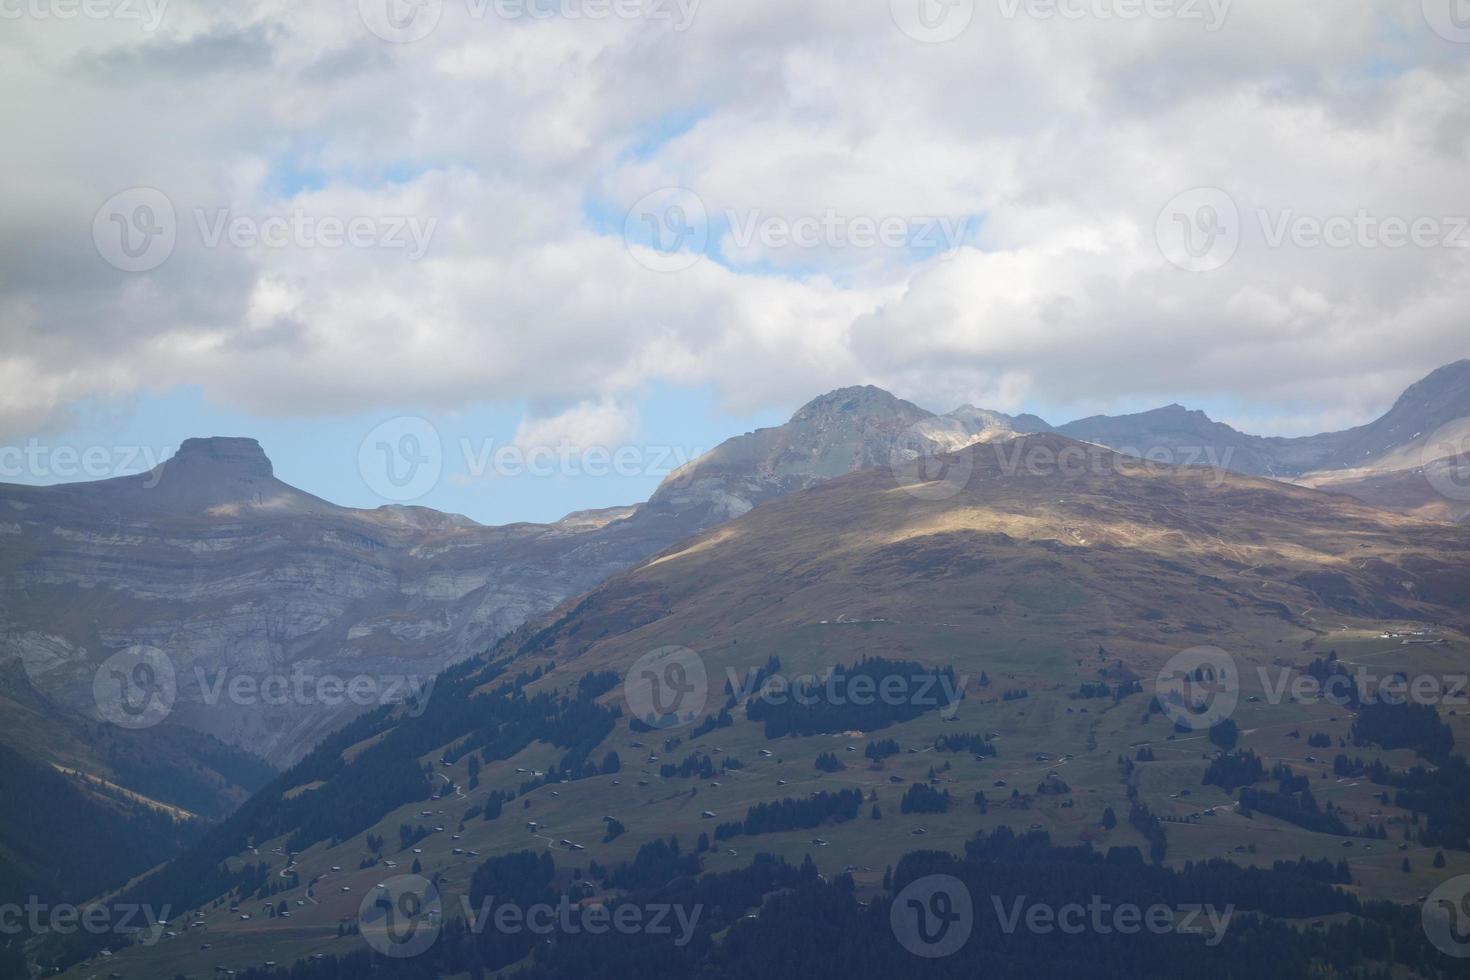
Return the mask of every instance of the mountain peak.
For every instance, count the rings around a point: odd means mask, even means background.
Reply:
[[[186,439],[166,465],[171,469],[182,467],[191,470],[200,467],[231,470],[241,476],[268,478],[273,476],[273,465],[256,439],[243,437],[204,437]]]
[[[800,408],[792,417],[792,423],[817,417],[871,415],[887,418],[915,416],[922,418],[932,414],[872,384],[839,388],[819,396]]]
[[[1397,401],[1393,410],[1397,411],[1421,406],[1433,408],[1453,406],[1452,411],[1460,411],[1470,394],[1470,359],[1463,359],[1438,368],[1408,388]]]

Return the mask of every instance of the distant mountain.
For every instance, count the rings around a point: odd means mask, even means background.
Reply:
[[[1445,427],[1457,425],[1454,431],[1462,436],[1470,431],[1470,383],[1470,358],[1440,368],[1406,390],[1388,413],[1371,423],[1341,432],[1297,439],[1274,440],[1282,459],[1302,472],[1364,468],[1392,469],[1409,468],[1401,464],[1419,465],[1426,461],[1418,455],[1438,432],[1443,439],[1451,434],[1440,431]],[[1470,443],[1458,442],[1458,450],[1470,449]],[[1434,459],[1450,453],[1436,453]]]
[[[20,656],[40,690],[79,711],[90,710],[92,677],[104,657],[137,643],[159,647],[177,662],[184,690],[170,720],[256,752],[277,765],[289,765],[360,709],[351,705],[207,703],[199,688],[233,675],[292,674],[426,678],[482,650],[521,624],[691,534],[747,513],[763,503],[852,472],[1014,437],[1048,432],[1169,462],[1223,467],[1235,472],[1308,482],[1425,516],[1457,520],[1466,509],[1440,506],[1419,460],[1432,435],[1454,419],[1470,418],[1470,360],[1444,367],[1411,388],[1382,420],[1345,432],[1294,439],[1252,437],[1178,405],[1126,417],[1084,419],[1055,429],[1035,416],[1012,416],[968,406],[940,416],[873,386],[843,388],[813,399],[782,425],[734,437],[669,477],[643,505],[570,515],[559,523],[491,527],[422,507],[343,508],[276,480],[269,460],[254,439],[190,439],[172,459],[143,475],[53,487],[0,486],[0,655]]]
[[[1129,455],[1151,458],[1178,465],[1220,465],[1235,472],[1261,476],[1283,477],[1277,456],[1268,448],[1268,440],[1242,433],[1225,424],[1213,421],[1201,411],[1192,411],[1176,404],[1143,413],[1115,417],[1097,416],[1062,425],[1057,431],[1071,438],[1109,447]]]
[[[854,470],[890,464],[895,449],[916,425],[936,416],[875,386],[842,388],[819,397],[800,408],[786,424],[731,438],[668,477],[633,519],[646,523],[672,518],[705,526],[738,516],[762,502]]]
[[[169,720],[257,752],[275,765],[289,765],[362,708],[352,705],[246,703],[209,694],[222,679],[273,675],[411,677],[424,682],[450,664],[486,649],[519,624],[678,540],[776,497],[864,467],[885,466],[904,448],[926,451],[969,440],[971,429],[998,423],[941,418],[874,387],[843,389],[813,400],[784,425],[733,438],[666,480],[646,505],[572,514],[556,524],[491,527],[422,507],[388,506],[369,511],[340,507],[280,482],[258,442],[241,438],[187,439],[176,455],[147,474],[52,487],[0,486],[0,653],[19,657],[39,687],[77,711],[91,711],[93,675],[102,659],[137,643],[163,649],[177,668],[180,694]],[[941,433],[935,442],[914,428],[927,423]]]
[[[666,543],[643,541],[626,530],[596,535],[608,524],[583,518],[565,524],[489,527],[424,508],[386,507],[368,511],[337,507],[275,479],[269,460],[254,439],[188,439],[175,456],[147,474],[89,483],[47,487],[0,487],[0,650],[23,660],[37,686],[77,710],[93,712],[92,677],[103,658],[138,643],[162,649],[176,666],[180,695],[170,719],[258,753],[278,765],[294,761],[323,735],[361,709],[353,705],[267,704],[264,698],[205,697],[201,690],[238,675],[412,676],[422,681],[525,620]]]
[[[1217,463],[1236,472],[1291,480],[1316,474],[1355,470],[1352,480],[1372,473],[1412,470],[1431,460],[1420,458],[1436,437],[1457,447],[1434,458],[1456,454],[1470,447],[1470,363],[1470,358],[1442,367],[1408,389],[1385,415],[1365,425],[1339,432],[1292,438],[1250,436],[1209,418],[1203,413],[1174,405],[1143,413],[1117,417],[1100,416],[1072,422],[1057,429],[1064,435],[1138,455],[1154,451],[1164,461],[1181,463],[1193,460],[1204,466]],[[1307,481],[1319,485],[1330,482],[1317,476]],[[1349,481],[1341,489],[1351,493]]]

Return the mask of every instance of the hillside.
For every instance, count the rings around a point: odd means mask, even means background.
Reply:
[[[656,838],[717,836],[695,864],[715,873],[738,872],[758,850],[798,864],[809,854],[827,875],[850,871],[861,894],[879,893],[883,869],[917,846],[959,852],[977,829],[1037,829],[1058,843],[1142,849],[1174,867],[1215,856],[1270,870],[1274,861],[1347,860],[1356,894],[1409,901],[1426,879],[1397,871],[1402,853],[1361,843],[1380,824],[1412,832],[1409,812],[1303,752],[1303,733],[1347,740],[1355,712],[1324,701],[1272,701],[1253,668],[1298,673],[1331,650],[1380,669],[1446,670],[1470,653],[1470,532],[1387,513],[1335,495],[1249,477],[1149,466],[1106,452],[1082,470],[1047,463],[1087,448],[1057,435],[1000,442],[977,454],[974,478],[941,499],[913,492],[884,469],[868,469],[777,499],[666,550],[503,640],[490,657],[447,674],[428,713],[364,718],[275,782],[170,869],[141,886],[136,897],[202,909],[214,949],[201,961],[187,941],[127,952],[114,960],[160,975],[216,963],[235,968],[361,948],[336,928],[365,894],[413,860],[437,877],[448,909],[487,857],[528,849],[553,856],[558,887],[619,891],[607,874]],[[1151,679],[1172,655],[1204,643],[1229,651],[1241,668],[1240,745],[1309,774],[1318,797],[1333,802],[1340,824],[1317,830],[1240,807],[1232,790],[1202,784],[1213,749],[1202,732],[1180,732],[1149,708]],[[874,711],[782,711],[741,689],[756,670],[822,678],[836,667],[948,683],[964,700],[906,701]],[[664,732],[636,725],[648,654],[683,647],[679,684],[703,688]],[[790,827],[752,816],[760,805],[860,790],[862,818],[832,817]],[[245,923],[208,903],[223,896],[246,907],[284,900],[292,912],[289,929],[258,916]],[[1165,824],[1158,840],[1104,812],[1127,815],[1134,796]],[[1414,763],[1413,750],[1362,745],[1351,751],[1400,771]],[[245,871],[259,861],[283,881],[262,893]],[[1426,869],[1435,847],[1414,835],[1405,854]],[[1443,716],[1461,746],[1470,738],[1464,713]],[[1450,871],[1470,872],[1470,853],[1450,849]]]
[[[92,713],[92,676],[106,655],[145,643],[167,653],[178,675],[179,694],[169,720],[250,750],[278,766],[290,765],[362,709],[352,704],[241,702],[205,696],[221,679],[279,677],[408,678],[423,684],[448,665],[485,650],[508,631],[675,541],[780,495],[859,468],[887,463],[902,445],[933,446],[913,425],[935,419],[948,445],[995,422],[943,420],[875,388],[852,388],[824,395],[800,409],[787,424],[732,439],[665,481],[645,506],[571,515],[557,524],[490,527],[425,508],[385,507],[367,511],[336,506],[276,480],[269,460],[254,439],[188,439],[175,456],[147,474],[88,483],[43,487],[0,486],[0,535],[0,656],[19,657],[36,685],[75,710]]]

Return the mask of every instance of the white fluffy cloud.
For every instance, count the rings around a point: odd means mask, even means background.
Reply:
[[[1445,236],[1470,209],[1466,171],[1470,46],[1436,35],[1415,4],[1234,2],[1216,31],[1192,19],[1104,19],[1120,0],[1064,1],[1080,17],[1033,17],[1039,3],[979,0],[970,27],[949,44],[921,44],[902,33],[882,0],[704,0],[685,31],[662,17],[501,18],[491,0],[442,0],[437,28],[415,43],[389,43],[369,32],[359,12],[400,0],[167,2],[157,28],[128,17],[58,19],[58,0],[13,0],[0,39],[8,172],[0,202],[0,431],[30,431],[57,420],[76,399],[198,383],[213,397],[262,413],[301,415],[416,403],[445,409],[509,396],[578,407],[550,422],[597,431],[630,423],[623,405],[649,382],[716,386],[741,409],[791,403],[834,385],[873,381],[926,404],[1063,405],[1102,411],[1126,395],[1188,391],[1236,398],[1287,418],[1354,420],[1431,367],[1464,355],[1470,248],[1373,245],[1356,224],[1347,248],[1270,238],[1339,217],[1441,221]],[[627,210],[653,190],[688,187],[709,215],[710,256],[679,271],[650,270],[622,238]],[[161,190],[176,214],[176,241],[165,262],[145,272],[122,272],[99,256],[92,229],[103,201],[137,186]],[[1189,273],[1168,262],[1155,237],[1160,211],[1179,194],[1219,187],[1238,210],[1239,249],[1219,269]],[[868,227],[904,218],[908,233],[896,247],[853,243]],[[137,236],[146,217],[126,195],[116,212]],[[661,212],[661,233],[677,233],[696,215]],[[539,0],[536,10],[583,9],[559,0]],[[104,213],[100,236],[122,230]]]

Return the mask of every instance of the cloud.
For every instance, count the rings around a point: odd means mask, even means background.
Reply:
[[[22,96],[0,106],[11,178],[0,189],[0,432],[29,433],[59,421],[75,401],[189,384],[252,412],[295,417],[409,404],[454,409],[495,397],[575,407],[526,426],[611,431],[649,383],[716,387],[736,409],[790,406],[829,386],[874,382],[937,409],[969,401],[1012,411],[1039,403],[1089,414],[1138,394],[1219,396],[1258,405],[1260,418],[1361,420],[1431,367],[1463,356],[1470,273],[1464,248],[1272,245],[1278,223],[1349,216],[1447,220],[1470,214],[1465,50],[1432,32],[1414,4],[1312,5],[1236,0],[1218,31],[1187,20],[1040,19],[985,3],[959,39],[935,46],[905,37],[881,2],[699,4],[687,31],[652,18],[500,20],[482,4],[446,0],[438,29],[411,45],[374,38],[349,4],[169,2],[157,32],[119,19],[9,22],[0,44],[0,84]],[[692,189],[712,219],[709,254],[677,273],[650,270],[623,241],[623,218],[637,201],[668,185]],[[178,239],[166,261],[146,273],[123,272],[104,261],[92,236],[99,205],[132,187],[158,188],[173,204]],[[1169,264],[1155,237],[1165,204],[1196,187],[1223,189],[1240,211],[1238,250],[1222,268],[1192,274]],[[834,215],[840,227],[889,219],[973,222],[954,248],[860,247],[826,236],[810,247],[729,237],[728,216],[790,228]],[[335,248],[293,237],[277,248],[208,240],[221,216],[259,228],[273,220],[370,220],[381,235],[370,244]],[[434,225],[421,258],[380,241],[393,220]]]
[[[592,447],[615,448],[633,437],[638,429],[638,415],[636,410],[605,401],[601,402],[581,402],[555,415],[544,417],[526,417],[519,423],[513,443],[522,448],[567,446],[585,450]]]

